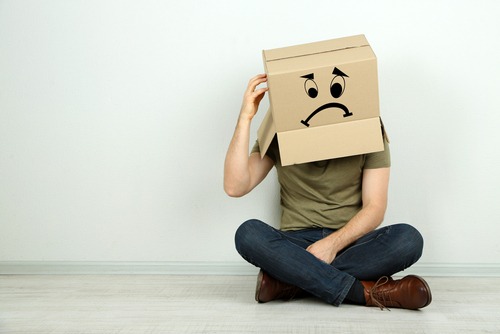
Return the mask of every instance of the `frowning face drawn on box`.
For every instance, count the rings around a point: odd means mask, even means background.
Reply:
[[[330,84],[329,93],[333,99],[337,100],[342,96],[346,88],[346,78],[350,77],[335,66],[332,73],[333,77]],[[343,117],[348,117],[354,114],[343,104],[338,102],[330,102],[320,106],[313,111],[311,113],[306,119],[300,121],[304,126],[309,127],[309,123],[314,116],[323,111],[329,109],[339,109],[344,112]],[[323,94],[327,87],[318,87],[317,83],[314,80],[314,73],[309,73],[300,77],[305,79],[304,86],[305,94],[311,99],[315,99],[319,94]]]

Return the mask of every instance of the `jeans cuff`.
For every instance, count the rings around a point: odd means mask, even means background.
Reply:
[[[355,277],[351,276],[345,278],[345,286],[343,290],[342,290],[340,294],[335,300],[333,304],[335,306],[340,306],[346,297],[349,291],[353,285],[356,279]]]

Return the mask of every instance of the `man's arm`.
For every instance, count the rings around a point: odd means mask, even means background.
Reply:
[[[306,249],[320,260],[330,264],[335,258],[337,253],[367,233],[378,227],[382,222],[386,211],[390,168],[379,168],[377,169],[366,169],[363,171],[362,192],[362,197],[363,207],[345,226],[326,237],[311,245]]]
[[[273,162],[269,157],[265,156],[262,160],[259,154],[255,153],[248,155],[249,146],[250,128],[251,122],[257,111],[259,104],[268,88],[255,89],[258,85],[267,81],[266,74],[261,74],[256,76],[250,80],[244,95],[243,102],[235,131],[229,146],[226,156],[224,168],[224,189],[227,194],[232,197],[240,197],[248,193],[264,179],[273,166]]]

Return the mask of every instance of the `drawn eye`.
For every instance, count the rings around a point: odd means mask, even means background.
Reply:
[[[332,79],[332,81],[330,85],[330,91],[331,95],[335,98],[339,98],[343,93],[345,89],[345,80],[343,76],[337,75]]]
[[[307,95],[312,98],[316,98],[318,94],[318,87],[314,80],[310,79],[309,79],[305,81],[304,86],[305,90]]]

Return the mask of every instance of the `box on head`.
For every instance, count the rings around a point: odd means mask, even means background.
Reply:
[[[282,166],[380,151],[384,149],[379,108],[377,65],[376,57],[364,35],[358,35],[336,39],[263,51],[264,65],[268,80],[270,107],[258,131],[258,137],[261,148],[261,156],[265,154],[273,138],[277,134]]]

